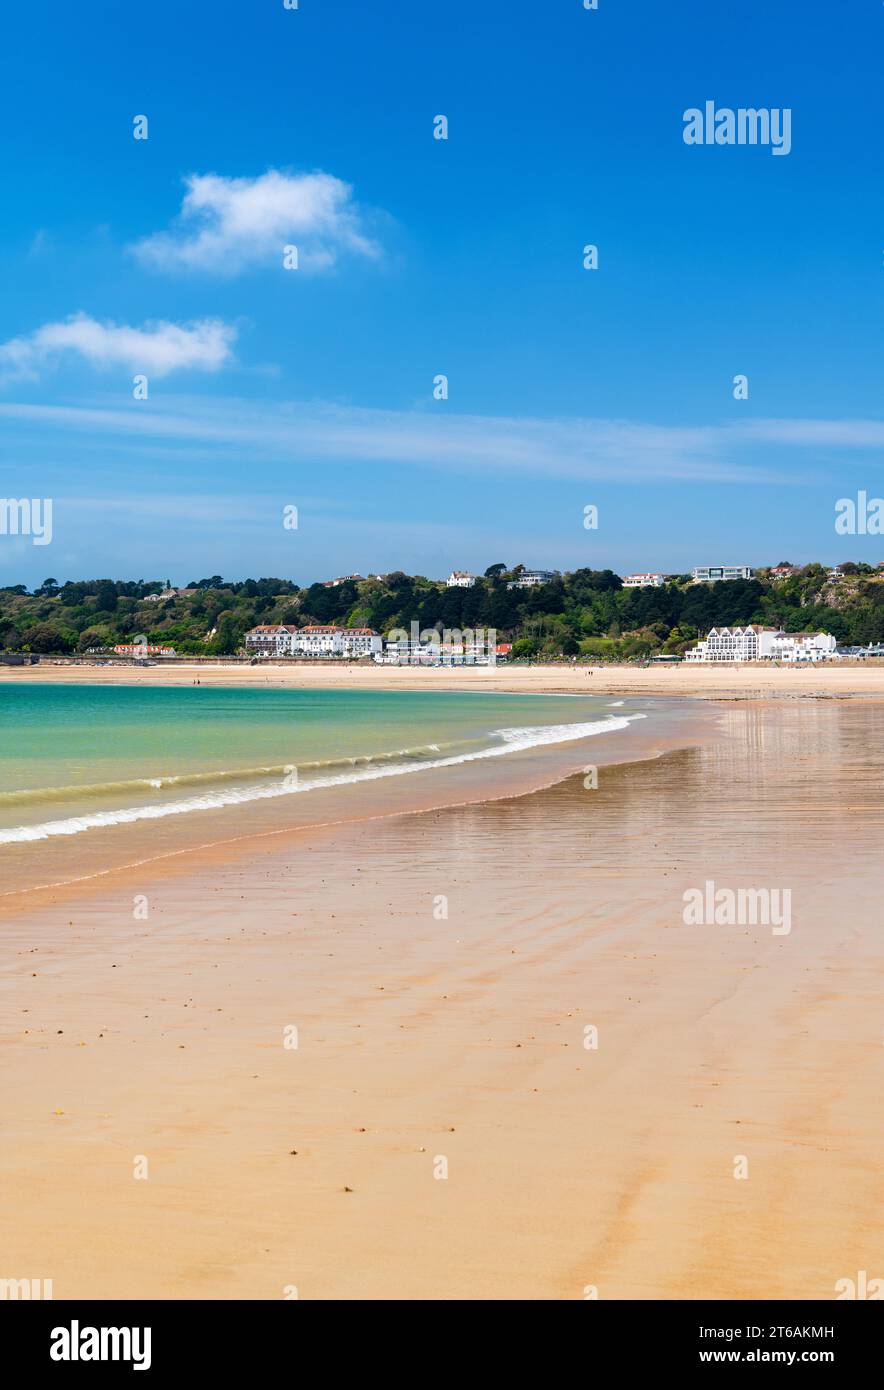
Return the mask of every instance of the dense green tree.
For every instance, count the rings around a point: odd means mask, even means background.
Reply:
[[[511,659],[517,660],[522,659],[530,659],[536,656],[540,649],[540,642],[535,638],[518,638],[512,643]]]
[[[116,610],[118,602],[117,588],[111,581],[103,581],[99,586],[96,598],[96,606],[99,611],[110,613]]]
[[[38,654],[65,654],[72,650],[74,643],[70,635],[49,623],[41,623],[26,628],[22,633],[22,646],[23,650]]]

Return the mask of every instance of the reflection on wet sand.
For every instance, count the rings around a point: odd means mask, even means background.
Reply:
[[[6,998],[7,1141],[2,1148],[2,1214],[9,1264],[54,1277],[56,1296],[280,1298],[294,1284],[302,1298],[584,1298],[594,1288],[602,1298],[834,1298],[837,1280],[883,1274],[884,1148],[877,1116],[884,1071],[879,1003],[884,969],[880,853],[884,814],[884,705],[796,702],[728,705],[720,738],[646,762],[600,768],[595,790],[579,774],[537,793],[254,840],[247,853],[211,848],[146,877],[133,868],[36,906],[3,926],[16,992]],[[778,937],[768,925],[684,925],[684,892],[705,884],[791,889],[792,931]],[[149,1156],[150,1181],[132,1181],[133,1155]],[[148,896],[149,920],[133,919],[133,897]],[[298,1027],[298,1049],[282,1046],[289,1026]]]

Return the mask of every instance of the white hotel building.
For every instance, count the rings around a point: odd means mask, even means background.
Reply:
[[[348,659],[374,656],[382,651],[382,640],[379,634],[368,628],[346,629],[334,626],[317,625],[300,628],[293,625],[274,624],[257,626],[245,634],[245,647],[248,655],[269,658],[300,657],[298,656]]]
[[[831,634],[788,634],[781,630],[754,625],[713,628],[697,646],[684,654],[687,662],[713,663],[753,661],[767,659],[785,662],[819,661],[835,657],[836,639]]]
[[[622,584],[624,588],[661,587],[665,584],[665,575],[661,573],[635,573],[622,576]]]
[[[447,587],[456,587],[469,588],[474,587],[476,580],[476,576],[469,572],[457,571],[452,571],[445,583]]]

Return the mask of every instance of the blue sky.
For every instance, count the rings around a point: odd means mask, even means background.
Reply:
[[[0,535],[0,583],[72,578],[281,575],[302,582],[342,572],[401,568],[434,576],[493,563],[682,570],[699,563],[884,557],[882,537],[838,538],[833,513],[839,496],[882,495],[884,227],[881,61],[884,7],[861,2],[710,5],[707,0],[604,0],[587,13],[579,0],[303,1],[293,13],[280,0],[132,6],[88,3],[8,15],[0,68],[4,217],[0,233],[0,458],[3,496],[54,498],[52,545]],[[792,152],[779,158],[767,147],[687,147],[682,112],[710,100],[719,107],[791,108]],[[584,244],[599,245],[599,270],[582,269]],[[282,268],[283,245],[299,246],[299,270]],[[735,374],[749,376],[749,400],[732,399]],[[133,400],[133,376],[148,375],[148,400]],[[449,400],[433,400],[433,378],[448,375]],[[149,139],[132,139],[134,116],[148,116]],[[448,116],[449,140],[433,140],[435,115]],[[583,529],[585,505],[599,507],[599,530]],[[282,528],[284,506],[299,507],[299,529]]]

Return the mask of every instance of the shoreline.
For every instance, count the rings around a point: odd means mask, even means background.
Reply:
[[[0,922],[10,914],[42,904],[44,895],[87,893],[96,881],[140,870],[151,873],[164,864],[175,874],[187,875],[191,861],[234,854],[242,862],[276,845],[293,849],[313,832],[333,834],[348,827],[405,816],[431,814],[539,794],[573,777],[592,753],[595,769],[608,769],[642,763],[715,740],[719,722],[700,707],[683,730],[638,726],[522,750],[504,758],[472,763],[469,781],[462,780],[464,767],[416,770],[406,779],[352,784],[343,794],[360,787],[359,805],[343,808],[338,787],[307,794],[332,807],[331,820],[309,816],[311,801],[304,802],[307,819],[282,825],[258,821],[259,805],[249,803],[253,824],[237,833],[224,833],[218,820],[218,833],[204,840],[172,848],[159,846],[152,831],[157,822],[139,822],[137,833],[131,825],[118,825],[108,832],[84,831],[88,843],[98,832],[112,838],[115,832],[151,850],[137,858],[95,867],[88,872],[46,883],[20,884],[0,891]],[[224,807],[215,812],[195,812],[208,832],[215,815],[229,820],[232,808]],[[30,841],[34,849],[51,851],[56,841]]]
[[[13,915],[3,926],[13,992],[6,1030],[8,1143],[0,1156],[0,1202],[10,1264],[53,1278],[55,1298],[281,1299],[292,1285],[303,1299],[582,1299],[589,1284],[605,1299],[832,1299],[838,1279],[875,1265],[884,1233],[881,1138],[874,1124],[884,1065],[874,1004],[884,973],[884,946],[879,935],[882,711],[877,703],[746,702],[719,710],[720,734],[708,743],[602,769],[595,791],[576,775],[524,795],[363,820],[253,844],[246,855],[189,854],[184,871],[142,876],[136,868]],[[707,880],[790,885],[793,930],[779,937],[767,927],[685,927],[683,889]],[[149,917],[133,915],[134,895],[148,895]],[[750,1179],[734,1182],[736,1157],[745,1156]],[[149,1164],[148,1181],[132,1180],[138,1160]],[[598,1029],[598,1048],[586,1050],[586,1027]],[[294,1025],[297,1049],[282,1041]]]
[[[668,667],[520,665],[445,669],[352,664],[326,665],[263,663],[259,666],[237,666],[180,662],[172,666],[133,667],[42,663],[30,666],[0,666],[0,686],[47,683],[148,686],[194,686],[269,689],[340,689],[553,694],[681,696],[724,701],[747,699],[791,698],[884,699],[884,663],[855,665],[838,662],[771,667],[758,664],[680,664]]]

